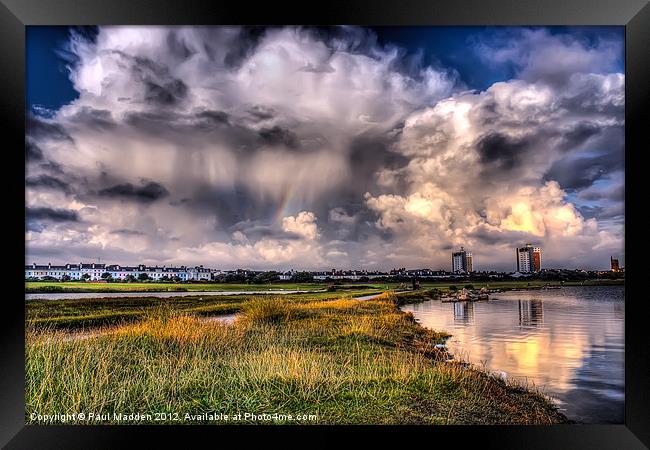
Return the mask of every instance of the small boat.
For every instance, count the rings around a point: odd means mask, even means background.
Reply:
[[[457,300],[462,301],[466,301],[471,299],[470,293],[467,289],[463,288],[457,295]]]

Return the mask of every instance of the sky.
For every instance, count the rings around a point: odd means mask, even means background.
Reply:
[[[203,265],[223,269],[246,268],[261,270],[360,268],[385,270],[397,267],[450,269],[451,252],[462,246],[473,253],[475,270],[516,270],[515,248],[529,242],[542,247],[542,267],[608,269],[610,255],[624,260],[624,27],[132,27],[31,27],[27,28],[26,225],[27,263],[103,262],[125,264]]]

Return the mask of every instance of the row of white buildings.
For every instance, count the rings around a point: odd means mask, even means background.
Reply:
[[[132,266],[110,265],[91,263],[67,264],[60,266],[50,264],[44,265],[33,264],[25,266],[25,279],[41,279],[45,277],[50,277],[61,280],[65,275],[71,280],[87,279],[93,281],[102,280],[102,274],[109,273],[113,279],[125,280],[130,275],[137,279],[144,273],[152,280],[159,280],[165,277],[169,279],[178,278],[182,281],[195,280],[211,280],[214,274],[218,274],[222,272],[209,269],[202,266],[188,267],[145,266],[145,265]]]

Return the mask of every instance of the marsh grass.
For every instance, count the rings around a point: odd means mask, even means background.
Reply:
[[[397,299],[391,294],[367,302],[347,298],[301,301],[294,298],[254,298],[242,306],[243,314],[230,325],[205,321],[194,315],[163,307],[150,311],[141,321],[105,327],[98,333],[82,339],[70,339],[70,333],[50,328],[29,327],[27,334],[26,381],[27,421],[31,423],[30,413],[48,414],[82,412],[88,413],[175,412],[181,414],[224,413],[315,414],[318,420],[309,423],[340,424],[365,423],[422,423],[435,424],[458,423],[558,423],[566,420],[542,395],[461,365],[446,363],[434,346],[447,336],[419,327],[411,315],[400,312],[396,307]]]
[[[91,298],[56,300],[44,299],[26,301],[26,311],[27,325],[39,328],[76,329],[106,326],[141,320],[153,312],[162,309],[168,309],[181,314],[192,314],[206,316],[222,315],[240,312],[245,304],[249,303],[252,299],[278,299],[282,302],[295,302],[300,303],[341,298],[341,293],[315,292],[314,293],[253,296],[249,294],[243,295],[214,296],[204,295],[162,298],[148,296],[144,293],[142,297],[100,298]],[[351,291],[345,295],[353,296],[364,294],[368,291]]]

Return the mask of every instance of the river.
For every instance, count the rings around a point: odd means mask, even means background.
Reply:
[[[573,420],[584,423],[624,423],[624,286],[588,286],[582,287],[566,287],[556,290],[516,291],[492,294],[489,301],[447,303],[436,300],[403,306],[402,310],[412,312],[419,323],[428,328],[447,331],[453,335],[447,342],[450,352],[463,359],[482,366],[489,370],[537,387],[556,401],[561,411]]]

